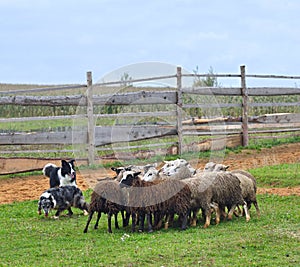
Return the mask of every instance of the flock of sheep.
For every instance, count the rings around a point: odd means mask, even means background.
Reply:
[[[99,180],[92,192],[88,219],[84,232],[86,233],[95,211],[98,216],[94,227],[96,230],[102,213],[107,214],[108,226],[108,232],[112,233],[111,221],[113,216],[115,220],[115,228],[119,228],[117,217],[119,212],[122,214],[123,227],[128,226],[131,216],[131,231],[135,232],[137,224],[139,231],[143,232],[146,218],[148,232],[159,229],[164,225],[165,230],[174,223],[175,216],[182,230],[186,229],[188,225],[196,226],[198,219],[198,214],[201,209],[205,229],[211,224],[212,213],[215,213],[215,221],[217,225],[224,218],[231,219],[233,215],[246,217],[246,222],[250,220],[249,208],[254,204],[258,217],[260,213],[256,197],[256,179],[249,173],[242,170],[228,171],[228,166],[211,162],[207,163],[204,170],[195,170],[184,158],[171,161],[165,162],[164,166],[159,169],[154,165],[121,167],[112,169],[116,174],[114,179],[108,178]]]

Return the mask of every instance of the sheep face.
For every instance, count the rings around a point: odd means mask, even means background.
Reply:
[[[154,181],[157,177],[159,172],[154,167],[150,167],[152,168],[149,168],[147,172],[144,174],[143,179],[145,181]]]
[[[188,168],[192,176],[193,175],[194,175],[196,171],[185,159],[175,159],[177,160],[169,161],[164,161],[165,163],[163,167],[161,168],[161,172],[166,175],[169,176],[173,175],[178,172],[176,170],[184,166]]]
[[[123,176],[120,182],[120,184],[119,182],[121,188],[125,187],[129,187],[132,186],[133,183],[135,179],[139,179],[139,177],[138,177],[141,173],[142,172],[125,171],[123,174]]]
[[[213,163],[215,162],[209,162],[205,165],[204,170],[204,171],[213,172],[213,171],[217,172],[222,171],[226,171],[229,167],[228,165]]]
[[[205,165],[204,170],[205,171],[213,171],[216,165],[217,164],[213,162],[209,162]]]

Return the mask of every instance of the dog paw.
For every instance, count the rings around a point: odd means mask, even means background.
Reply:
[[[89,214],[85,209],[83,212],[84,216],[87,216]]]
[[[53,218],[57,220],[58,218],[59,220],[59,216],[53,216]]]

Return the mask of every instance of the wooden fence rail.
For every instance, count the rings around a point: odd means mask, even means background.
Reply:
[[[263,96],[275,96],[300,95],[300,88],[288,87],[247,87],[246,78],[300,79],[300,76],[268,75],[247,75],[244,66],[240,66],[240,74],[181,74],[181,67],[177,68],[176,74],[142,79],[130,80],[130,83],[163,79],[176,79],[177,83],[176,88],[163,90],[150,89],[133,92],[122,92],[115,94],[97,94],[92,90],[96,86],[109,86],[121,84],[125,81],[101,83],[93,84],[91,71],[87,73],[87,85],[77,85],[27,89],[22,89],[14,91],[0,91],[0,107],[5,105],[24,106],[48,106],[52,107],[67,106],[78,106],[86,109],[85,114],[78,114],[62,116],[39,116],[23,118],[0,118],[0,123],[11,123],[23,121],[43,121],[67,119],[80,119],[88,121],[85,126],[58,132],[3,132],[0,136],[0,145],[67,145],[86,144],[87,158],[90,164],[95,163],[95,157],[100,146],[170,136],[178,138],[178,154],[182,154],[184,150],[183,140],[184,136],[223,136],[236,135],[245,147],[249,144],[249,138],[259,138],[259,134],[267,133],[274,134],[289,132],[294,134],[300,131],[300,113],[275,114],[254,116],[249,116],[249,109],[256,107],[275,107],[288,106],[295,107],[300,106],[300,102],[297,98],[294,102],[256,103],[249,101],[250,97]],[[190,78],[201,77],[240,78],[240,87],[184,87],[183,80],[188,77]],[[185,111],[194,108],[203,109],[220,108],[239,108],[241,116],[237,118],[231,118],[226,115],[221,118],[186,118]],[[167,118],[168,123],[155,122],[154,124],[133,125],[96,125],[97,119],[142,118]],[[95,113],[95,107],[100,106],[141,106],[158,105],[162,108],[153,111],[129,110],[109,114]],[[241,101],[237,103],[196,103],[190,102],[186,103],[185,96],[215,96],[240,97]],[[28,95],[32,93],[38,93],[53,90],[59,91],[76,89],[81,88],[86,89],[86,94],[50,96]],[[19,95],[24,92],[27,95]],[[230,142],[236,143],[230,138]],[[207,148],[206,144],[202,146]]]

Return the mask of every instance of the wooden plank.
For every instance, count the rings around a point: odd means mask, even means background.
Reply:
[[[110,117],[131,117],[163,117],[167,116],[168,117],[177,115],[176,111],[160,111],[156,112],[140,112],[136,113],[136,112],[129,113],[125,113],[107,114],[97,114],[93,115],[97,118],[100,118],[105,117],[103,118]]]
[[[78,115],[71,115],[53,116],[46,116],[30,117],[12,118],[0,118],[0,122],[4,122],[2,123],[9,122],[16,122],[33,121],[45,121],[52,120],[50,121],[57,120],[62,120],[69,119],[67,120],[73,119],[77,119],[86,118],[86,115],[82,114],[80,116],[80,114]]]
[[[220,122],[225,122],[229,119],[228,118],[222,117],[219,117],[215,118],[193,118],[188,120],[182,121],[183,126],[184,125],[188,125],[203,124],[213,123]]]
[[[268,123],[266,124],[273,123],[295,123],[300,122],[300,114],[298,113],[276,113],[272,114],[266,114],[259,116],[253,117],[251,118],[251,122],[260,123]]]
[[[45,132],[37,133],[16,133],[0,134],[0,145],[28,145],[33,144],[37,145],[44,144],[63,144],[67,145],[72,144],[78,144],[87,143],[87,135],[86,131],[67,131],[65,132],[53,132],[43,133]]]
[[[300,88],[284,87],[249,87],[248,90],[248,95],[251,96],[268,96],[287,95],[300,95]]]
[[[248,132],[248,104],[249,100],[248,93],[248,89],[246,86],[245,70],[245,66],[240,66],[241,75],[241,79],[242,97],[242,128],[243,140],[242,145],[244,146],[248,146],[249,141]]]
[[[27,93],[25,94],[34,93],[49,91],[60,91],[74,89],[85,89],[86,87],[86,85],[65,85],[61,86],[52,86],[41,88],[32,88],[16,90],[6,91],[0,91],[0,95],[7,94],[16,94]]]
[[[86,104],[86,100],[84,96],[82,95],[74,95],[70,96],[8,96],[0,97],[0,105],[12,105],[33,106],[72,106],[84,105]]]
[[[242,106],[242,104],[238,103],[213,103],[203,104],[199,103],[197,104],[183,104],[183,108],[229,108],[234,107],[241,108]]]
[[[300,106],[300,102],[292,102],[294,103],[288,102],[275,103],[273,102],[265,102],[263,103],[249,103],[249,107],[298,107]]]
[[[177,93],[174,91],[141,91],[137,92],[133,92],[111,95],[112,94],[100,95],[93,95],[93,101],[94,105],[133,105],[156,104],[176,104],[177,97]],[[70,96],[6,96],[0,97],[0,105],[12,105],[35,106],[86,106],[86,98],[82,95],[72,95]]]
[[[138,79],[133,79],[129,81],[132,83],[143,82],[147,81],[162,80],[174,78],[176,78],[176,75],[166,75],[164,76],[150,77]],[[95,86],[101,86],[114,85],[118,85],[124,83],[124,81],[118,80],[120,81],[115,81],[99,83],[96,83]]]
[[[300,131],[300,128],[286,128],[284,129],[276,130],[272,129],[258,130],[249,131],[249,134],[254,134],[269,133],[276,133],[291,132],[295,132]]]
[[[278,79],[300,79],[300,76],[283,75],[264,75],[258,74],[260,75],[254,74],[247,74],[246,77],[249,78],[261,78]]]
[[[241,96],[241,88],[239,87],[188,87],[182,89],[182,92],[186,94],[205,95],[210,95],[221,96],[225,95],[230,96]]]
[[[156,104],[176,104],[177,98],[177,93],[174,91],[140,91],[134,92],[123,93],[112,95],[101,95],[93,96],[93,101],[94,105],[133,105]]]
[[[166,127],[155,125],[131,125],[127,126],[97,126],[95,130],[95,145],[97,146],[104,145],[121,142],[128,142],[132,141],[143,140],[151,138],[155,138],[170,135],[176,135],[177,133],[175,127],[169,126],[171,127]]]
[[[206,151],[217,150],[221,150],[227,147],[227,148],[231,148],[239,146],[242,144],[242,138],[241,134],[236,134],[238,135],[227,136],[225,137],[211,138],[198,143],[188,144],[186,145],[188,150],[191,151]]]
[[[182,109],[183,105],[182,94],[182,71],[181,67],[177,67],[177,103],[176,107],[177,113],[177,126],[178,144],[178,155],[181,155],[183,152],[183,138],[182,119]]]
[[[93,165],[95,161],[95,150],[94,152],[95,146],[95,129],[94,120],[93,99],[93,89],[92,78],[92,74],[91,72],[87,72],[87,115],[88,119],[87,128],[87,143],[88,159],[88,163],[89,165]]]

